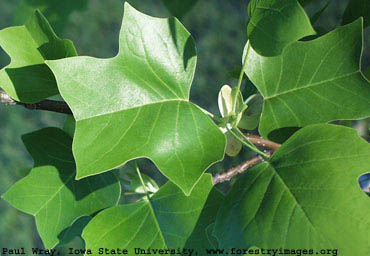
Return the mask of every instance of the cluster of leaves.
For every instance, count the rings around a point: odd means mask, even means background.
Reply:
[[[27,103],[34,103],[59,93],[71,108],[74,117],[69,117],[63,129],[47,128],[23,136],[23,142],[34,160],[34,167],[2,197],[18,209],[35,216],[37,227],[46,249],[69,242],[75,235],[81,235],[89,249],[101,248],[194,248],[201,252],[205,248],[248,248],[254,246],[268,248],[339,248],[342,255],[366,255],[369,246],[370,224],[366,221],[370,200],[358,185],[358,177],[370,170],[370,145],[351,128],[327,123],[334,120],[352,120],[370,117],[370,84],[360,71],[359,62],[362,50],[363,22],[359,1],[351,1],[344,15],[343,23],[352,22],[313,40],[297,41],[316,32],[298,0],[252,0],[249,5],[248,42],[245,49],[239,82],[235,88],[224,86],[220,92],[219,101],[221,117],[216,117],[188,100],[196,65],[196,51],[194,39],[176,18],[162,19],[150,17],[126,4],[119,41],[119,53],[113,58],[78,57],[72,42],[58,38],[42,14],[37,12],[22,26],[0,30],[0,44],[11,58],[11,64],[0,71],[1,87],[15,100]],[[211,176],[204,173],[210,165],[223,159],[225,152],[230,155],[238,154],[243,144],[265,157],[265,161],[241,176],[225,196],[214,187]],[[169,180],[160,188],[136,167],[137,174],[127,173],[132,192],[146,195],[134,203],[119,205],[122,179],[117,168],[141,156],[150,159]],[[260,135],[285,143],[270,157],[246,141],[239,129],[254,130],[259,125]],[[245,100],[239,91],[244,72],[260,93]]]

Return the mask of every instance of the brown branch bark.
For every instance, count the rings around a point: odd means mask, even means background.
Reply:
[[[260,163],[265,161],[261,156],[257,156],[240,164],[236,166],[232,167],[228,170],[222,173],[219,173],[215,175],[212,179],[214,185],[228,181],[235,176],[244,172],[248,169]]]
[[[213,183],[214,185],[228,181],[232,178],[239,174],[244,172],[248,169],[264,161],[264,160],[261,156],[257,156],[249,160],[245,161],[238,165],[230,168],[230,169],[222,173],[216,174],[213,178]],[[247,133],[243,134],[248,138],[248,140],[256,146],[261,147],[268,148],[270,151],[266,154],[271,155],[276,151],[276,150],[280,148],[281,144],[276,143],[263,138],[257,135],[252,135]]]
[[[45,100],[35,103],[25,103],[17,101],[13,99],[7,94],[4,92],[0,90],[0,103],[2,103],[10,105],[19,105],[31,110],[41,110],[55,112],[59,113],[72,115],[72,112],[68,105],[64,102],[60,101],[49,100]]]
[[[252,135],[247,133],[243,134],[248,138],[250,142],[254,144],[255,146],[267,148],[271,150],[273,154],[276,150],[280,148],[281,144],[276,143],[263,138],[257,135]]]

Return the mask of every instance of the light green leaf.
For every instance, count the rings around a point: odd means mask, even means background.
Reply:
[[[225,153],[229,156],[232,157],[237,156],[241,150],[242,148],[242,143],[233,136],[230,132],[226,131],[226,140],[227,140]]]
[[[159,188],[155,181],[153,179],[146,175],[142,173],[141,175],[145,184],[145,189],[143,186],[140,179],[137,174],[133,173],[126,173],[126,174],[130,179],[130,191],[136,192],[137,193],[144,194],[145,192],[146,191],[150,193],[155,193],[157,192]]]
[[[350,0],[347,7],[344,12],[343,17],[342,24],[347,24],[352,22],[356,20],[357,18],[362,17],[364,18],[364,27],[366,27],[370,25],[370,2],[367,0]]]
[[[247,248],[253,245],[263,248],[285,248],[294,249],[311,248],[316,250],[326,248],[338,248],[339,254],[344,256],[361,255],[367,255],[370,247],[370,226],[369,222],[370,198],[361,189],[358,182],[359,175],[370,171],[370,144],[360,138],[355,130],[346,127],[324,124],[319,124],[303,128],[294,134],[272,157],[270,161],[259,165],[249,171],[237,181],[225,199],[217,217],[215,228],[215,234],[224,248],[236,247]]]
[[[297,0],[251,0],[248,9],[250,19],[247,30],[249,39],[253,49],[260,54],[264,56],[275,56],[281,54],[284,48],[288,45],[306,36],[315,34],[315,32],[311,25],[308,17],[304,10]]]
[[[349,25],[341,27],[317,39],[306,42],[297,42],[287,47],[281,56],[273,57],[262,57],[251,49],[248,56],[246,72],[248,76],[264,97],[264,105],[259,130],[262,136],[266,137],[273,130],[285,127],[301,127],[311,124],[327,122],[334,120],[347,119],[351,120],[364,118],[370,116],[370,84],[362,75],[359,66],[362,48],[362,20],[358,20]]]
[[[225,137],[209,117],[198,107],[188,101],[190,88],[196,66],[196,54],[194,40],[177,19],[159,19],[142,14],[126,3],[120,39],[120,51],[116,57],[109,59],[99,59],[88,57],[79,57],[46,62],[56,75],[61,94],[71,108],[77,121],[73,147],[77,165],[77,179],[96,174],[115,168],[134,158],[146,157],[152,160],[163,174],[188,194],[208,166],[224,157]]]
[[[72,42],[68,40],[63,40],[57,37],[46,19],[40,12],[36,11],[32,17],[23,26],[19,26],[6,28],[0,31],[0,45],[7,53],[11,59],[11,63],[0,71],[0,87],[15,100],[29,103],[33,103],[49,97],[58,94],[58,91],[55,79],[49,68],[44,64],[45,60],[51,60],[74,56],[78,55],[77,54]]]
[[[216,217],[219,209],[224,199],[224,195],[219,191],[215,188],[213,188],[210,193],[206,202],[196,225],[192,233],[185,244],[184,248],[191,248],[195,249],[198,253],[205,252],[206,249],[214,248],[218,248],[218,243],[216,239],[212,235],[214,223],[216,221]]]
[[[113,207],[105,210],[95,216],[85,229],[82,236],[86,242],[86,248],[90,248],[97,255],[98,248],[126,248],[132,256],[134,253],[134,248],[171,249],[183,248],[184,244],[192,233],[213,186],[210,174],[204,174],[189,196],[185,196],[181,190],[171,182],[166,183],[149,201],[143,201],[138,203]]]
[[[25,135],[22,138],[27,149],[34,160],[34,167],[29,174],[14,185],[3,196],[4,199],[19,210],[35,216],[37,228],[46,248],[52,248],[56,246],[62,238],[63,231],[71,225],[78,218],[84,215],[90,215],[100,210],[117,204],[120,194],[120,185],[115,175],[111,172],[78,181],[74,181],[75,173],[75,165],[71,149],[72,138],[61,130],[56,128],[46,128],[36,132]]]

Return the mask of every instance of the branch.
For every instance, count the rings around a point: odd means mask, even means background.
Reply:
[[[250,142],[254,144],[255,146],[264,147],[270,149],[272,153],[276,151],[276,150],[280,148],[281,144],[276,143],[268,140],[256,135],[252,135],[248,133],[243,134],[248,138]]]
[[[42,110],[72,115],[72,112],[68,105],[64,102],[60,101],[49,100],[45,100],[35,103],[24,103],[17,101],[13,99],[7,94],[4,92],[0,90],[0,103],[2,103],[10,105],[19,105],[31,110]]]
[[[265,161],[261,156],[257,156],[253,158],[244,162],[243,162],[237,166],[233,167],[226,171],[225,172],[216,174],[213,178],[213,183],[214,185],[228,181],[235,176],[246,171],[248,169],[260,163]]]
[[[213,183],[214,185],[228,181],[232,178],[239,174],[244,172],[248,169],[260,163],[265,161],[261,156],[257,156],[240,164],[234,167],[232,167],[228,170],[222,173],[220,173],[216,174],[213,178]],[[270,156],[271,155],[278,149],[280,148],[281,144],[276,143],[268,140],[256,135],[252,135],[247,133],[243,134],[248,138],[248,140],[256,146],[262,147],[270,149],[270,152],[265,153]]]

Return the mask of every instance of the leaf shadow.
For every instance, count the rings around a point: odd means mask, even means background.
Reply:
[[[189,60],[194,57],[196,57],[196,48],[195,43],[191,35],[190,34],[183,47],[183,53],[182,52],[183,58],[183,62],[184,68],[186,71],[188,64]],[[179,53],[180,51],[181,53],[181,48],[182,46],[179,44],[177,31],[176,28],[176,22],[179,23],[178,19],[174,18],[169,18],[168,20],[168,24],[170,31],[172,39]]]

